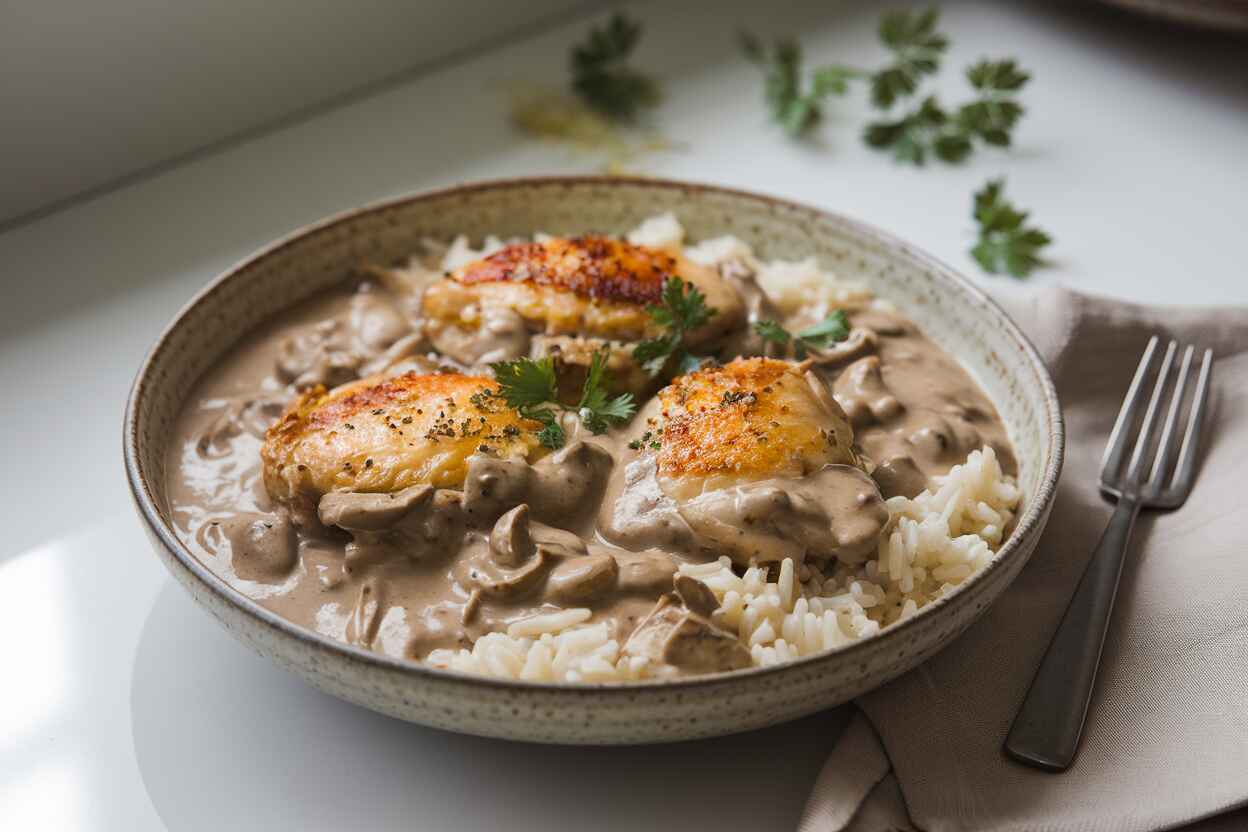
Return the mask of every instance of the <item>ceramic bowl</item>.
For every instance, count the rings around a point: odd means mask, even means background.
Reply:
[[[782,200],[717,187],[665,181],[610,178],[544,178],[490,182],[417,195],[349,212],[299,231],[226,272],[197,295],[167,328],[143,363],[131,392],[124,423],[125,464],[134,499],[156,553],[193,598],[244,644],[327,693],[396,717],[453,731],[539,742],[611,744],[656,742],[718,735],[766,726],[848,701],[926,660],[971,624],[1016,577],[1036,545],[1052,505],[1063,452],[1063,427],[1055,389],[1034,348],[1000,308],[953,270],[897,238],[839,215]],[[748,241],[762,257],[794,259],[812,255],[843,277],[864,280],[916,322],[974,375],[1001,411],[1016,451],[1024,503],[1016,527],[994,561],[955,592],[875,637],[784,665],[677,680],[614,685],[525,683],[472,676],[382,656],[338,642],[288,622],[228,586],[194,557],[175,535],[165,491],[165,463],[176,415],[198,379],[250,330],[266,319],[340,281],[361,261],[395,261],[411,253],[423,237],[513,235],[625,230],[663,210],[675,212],[693,240],[730,233]]]

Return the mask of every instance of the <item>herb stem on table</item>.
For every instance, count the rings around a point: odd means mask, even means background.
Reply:
[[[635,121],[642,110],[658,103],[660,97],[657,82],[630,66],[628,61],[639,42],[643,31],[640,23],[616,12],[604,27],[591,29],[587,40],[573,48],[570,57],[573,92],[591,108],[609,118],[625,122]]]

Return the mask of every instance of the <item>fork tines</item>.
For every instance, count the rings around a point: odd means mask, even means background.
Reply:
[[[1143,403],[1146,383],[1152,374],[1160,342],[1154,335],[1145,349],[1110,435],[1102,463],[1101,488],[1115,496],[1130,494],[1152,505],[1176,507],[1186,499],[1195,477],[1201,426],[1207,404],[1213,361],[1212,350],[1204,350],[1194,392],[1190,388],[1195,347],[1190,345],[1183,348],[1176,379],[1172,371],[1181,345],[1172,340],[1166,348],[1138,431],[1132,431]],[[1160,434],[1156,429],[1162,401],[1168,388],[1172,391]],[[1172,466],[1181,421],[1186,421],[1177,463]],[[1147,479],[1143,479],[1144,463],[1150,451],[1154,453]],[[1123,462],[1129,449],[1130,456],[1124,473]],[[1167,482],[1166,472],[1174,470]],[[1187,408],[1183,407],[1185,401],[1191,401]]]

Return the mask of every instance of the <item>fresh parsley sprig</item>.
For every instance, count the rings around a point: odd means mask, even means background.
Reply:
[[[948,45],[947,36],[935,30],[940,15],[936,6],[920,11],[899,10],[886,13],[880,19],[879,35],[886,48],[893,54],[891,62],[878,71],[872,72],[840,64],[830,64],[813,69],[807,82],[803,76],[803,59],[800,45],[792,38],[779,38],[769,48],[756,36],[747,32],[740,33],[741,48],[746,57],[763,68],[765,74],[764,97],[772,118],[794,137],[802,136],[822,118],[822,102],[832,95],[845,95],[852,81],[865,80],[869,82],[872,100],[878,108],[888,109],[899,99],[914,93],[922,77],[938,70],[941,57]]]
[[[592,28],[587,41],[573,48],[570,58],[573,91],[592,109],[610,118],[625,122],[634,121],[643,109],[657,104],[660,97],[657,82],[628,65],[628,60],[641,38],[642,24],[618,13],[612,16],[604,28]]]
[[[782,345],[792,344],[795,356],[799,361],[805,358],[809,350],[828,349],[834,344],[847,339],[850,333],[850,326],[845,311],[837,309],[833,311],[822,321],[795,333],[791,333],[774,320],[761,320],[754,323],[753,328],[756,334],[768,341]]]
[[[1031,78],[1013,59],[995,60],[983,59],[967,69],[966,76],[978,96],[952,113],[947,112],[935,96],[928,96],[916,107],[899,118],[869,123],[864,133],[865,143],[878,149],[891,149],[895,158],[900,162],[923,165],[929,153],[944,161],[954,163],[962,161],[973,151],[976,139],[990,145],[1003,147],[1011,145],[1012,131],[1024,112],[1023,107],[1013,98]]]
[[[1024,113],[1024,109],[1013,97],[1030,81],[1030,75],[1021,69],[1013,59],[993,60],[983,59],[967,69],[966,77],[978,94],[978,99],[959,108],[957,120],[965,132],[995,146],[1010,146],[1012,130]]]
[[[1052,242],[1051,236],[1038,228],[1025,225],[1030,213],[1018,210],[1003,197],[1004,179],[990,181],[974,195],[973,216],[979,226],[979,239],[970,252],[987,273],[995,274],[1004,271],[1019,279],[1027,277],[1033,269],[1044,264],[1038,252]]]
[[[813,70],[808,83],[803,77],[803,59],[800,45],[793,38],[780,38],[768,48],[757,36],[744,31],[739,34],[741,48],[745,56],[764,70],[764,98],[771,117],[791,136],[798,137],[804,134],[822,118],[821,102],[831,95],[843,95],[849,90],[849,81],[865,76],[860,70],[841,65],[829,65]]]
[[[660,304],[647,306],[647,310],[652,319],[667,331],[663,335],[639,342],[634,349],[633,356],[651,377],[657,377],[673,364],[682,372],[688,372],[700,366],[702,359],[689,353],[684,346],[685,336],[705,324],[718,311],[705,304],[705,296],[693,285],[677,277],[669,277],[664,284]]]
[[[887,110],[900,98],[912,95],[917,89],[922,77],[938,72],[941,56],[948,47],[948,37],[935,30],[939,19],[939,9],[933,6],[921,11],[899,10],[887,12],[880,17],[879,38],[893,54],[893,62],[870,76],[871,98],[875,106]]]
[[[566,434],[560,422],[561,413],[567,411],[577,412],[585,426],[594,434],[604,433],[610,426],[627,422],[637,410],[631,392],[610,397],[607,392],[608,376],[606,367],[608,354],[604,348],[592,356],[577,406],[571,407],[558,401],[558,380],[553,358],[549,356],[538,359],[524,358],[490,364],[500,388],[497,394],[523,417],[543,425],[537,436],[543,446],[553,449],[561,448],[566,440]]]

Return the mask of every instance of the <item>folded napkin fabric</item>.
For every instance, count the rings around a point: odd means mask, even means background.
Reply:
[[[1018,579],[977,623],[938,656],[856,702],[867,721],[851,722],[820,775],[806,809],[802,830],[845,830],[859,802],[891,768],[913,825],[929,832],[948,830],[1152,830],[1176,827],[1248,803],[1248,309],[1213,310],[1142,307],[1052,288],[996,296],[1033,340],[1053,373],[1067,423],[1067,451],[1057,499],[1042,541]],[[1213,398],[1196,485],[1186,505],[1173,513],[1142,512],[1127,559],[1080,753],[1070,771],[1054,775],[1018,765],[1001,751],[1008,728],[1113,508],[1097,492],[1101,454],[1124,394],[1148,339],[1155,334],[1215,350]]]

